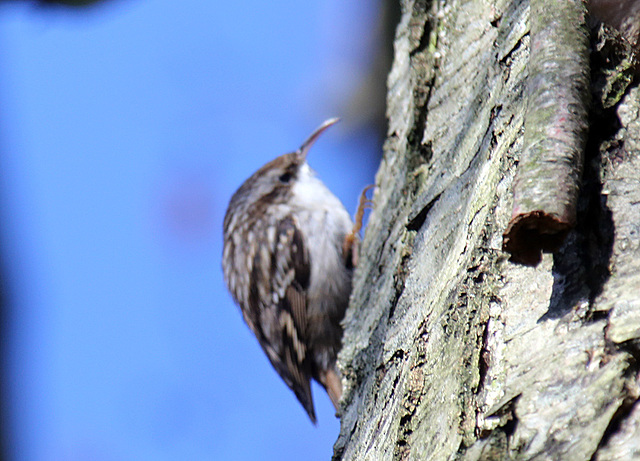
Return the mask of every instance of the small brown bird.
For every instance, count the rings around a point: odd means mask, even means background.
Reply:
[[[280,156],[263,166],[244,182],[232,197],[224,219],[223,271],[226,283],[235,301],[239,304],[244,318],[274,367],[296,396],[314,423],[316,419],[310,385],[311,377],[323,385],[337,410],[342,391],[341,379],[336,367],[336,358],[340,349],[343,331],[341,325],[350,295],[353,268],[356,258],[359,226],[355,227],[344,206],[317,177],[307,163],[308,151],[320,135],[339,119],[330,119],[323,123],[302,145],[297,151]]]

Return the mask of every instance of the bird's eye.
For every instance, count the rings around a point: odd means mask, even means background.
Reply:
[[[291,179],[292,178],[292,174],[290,172],[286,172],[281,175],[280,174],[279,180],[284,183],[288,183]]]

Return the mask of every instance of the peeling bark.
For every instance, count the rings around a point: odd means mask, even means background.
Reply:
[[[640,386],[638,380],[640,350],[640,90],[627,85],[608,109],[602,106],[605,85],[594,86],[594,107],[588,120],[590,129],[575,225],[557,254],[545,255],[537,268],[513,265],[501,249],[502,234],[511,217],[515,167],[522,153],[529,45],[528,2],[515,0],[478,0],[436,1],[404,0],[395,42],[395,60],[388,82],[388,136],[376,182],[374,206],[364,238],[350,307],[345,318],[344,348],[338,361],[345,378],[341,432],[334,448],[334,460],[553,459],[617,460],[640,458]],[[619,73],[602,74],[594,65],[592,80],[613,82]],[[630,56],[616,47],[619,62]],[[594,51],[595,63],[605,47]]]
[[[504,234],[503,249],[511,254],[511,261],[535,267],[540,261],[542,252],[555,252],[563,243],[570,229],[575,225],[578,194],[583,167],[587,130],[589,66],[587,12],[586,0],[531,0],[531,50],[528,67],[524,144],[513,189],[514,201],[513,216]]]

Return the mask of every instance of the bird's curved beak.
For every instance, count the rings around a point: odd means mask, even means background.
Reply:
[[[298,150],[298,154],[302,159],[306,159],[307,154],[311,147],[319,137],[325,130],[339,121],[340,119],[336,117],[327,120],[320,125],[307,139],[301,146]]]

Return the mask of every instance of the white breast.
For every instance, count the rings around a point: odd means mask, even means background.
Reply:
[[[342,253],[342,246],[345,236],[351,231],[353,224],[348,212],[340,201],[316,176],[308,165],[304,164],[300,168],[296,182],[292,190],[292,203],[299,211],[295,214],[300,220],[298,224],[305,238],[310,257],[311,269],[311,281],[309,289],[309,310],[323,310],[335,308],[343,309],[343,306],[333,306],[329,304],[342,304],[347,303],[351,288],[351,275],[345,264]]]

